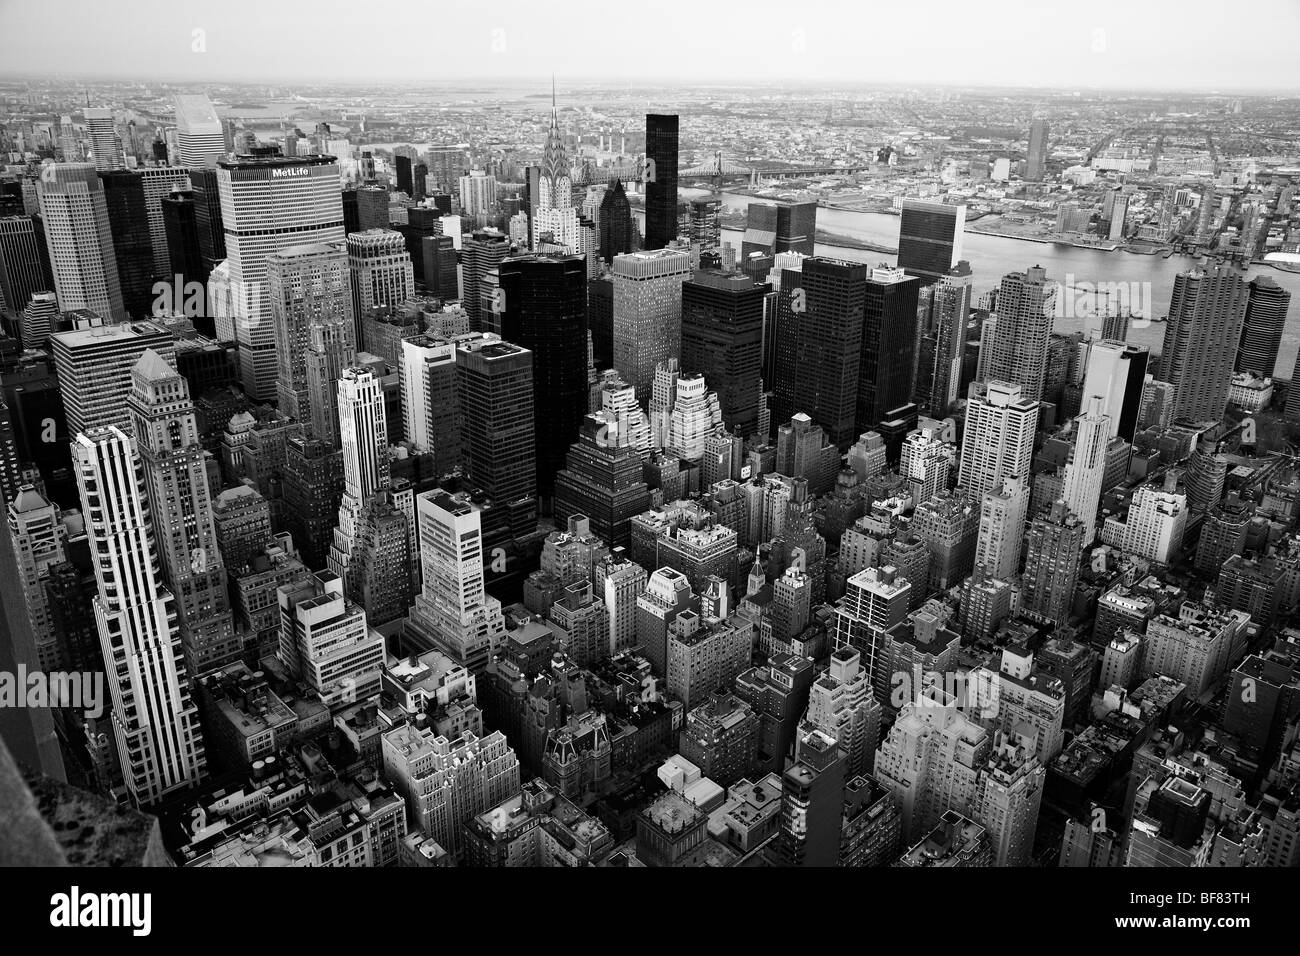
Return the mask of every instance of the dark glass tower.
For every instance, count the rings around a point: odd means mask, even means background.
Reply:
[[[1199,266],[1175,277],[1161,354],[1159,379],[1175,385],[1173,420],[1218,421],[1224,414],[1233,369],[1234,343],[1239,343],[1247,304],[1246,287],[1239,272],[1221,261],[1207,266]]]
[[[143,318],[152,314],[153,292],[153,252],[142,176],[128,169],[99,172],[104,192],[124,307],[130,318]]]
[[[192,191],[177,187],[170,196],[162,198],[161,205],[166,234],[171,274],[170,281],[179,282],[182,289],[187,289],[190,282],[196,283],[204,288],[204,294],[196,301],[200,308],[199,317],[206,317],[206,285],[210,270],[205,264],[200,247],[195,203]],[[188,307],[188,295],[185,302]]]
[[[898,264],[909,275],[919,277],[923,286],[928,286],[949,273],[960,257],[962,233],[965,221],[965,205],[929,200],[905,199],[900,216]]]
[[[457,299],[459,292],[457,270],[457,253],[454,247],[454,240],[452,236],[437,235],[422,237],[421,242],[420,257],[424,284],[428,294],[445,300]]]
[[[480,286],[484,277],[506,258],[511,248],[509,238],[498,230],[492,229],[475,230],[472,235],[463,241],[463,305],[469,317],[471,331],[480,331],[489,327],[488,317],[483,316],[480,298]],[[582,350],[585,356],[585,342]]]
[[[208,272],[226,258],[225,235],[215,168],[197,168],[189,170],[195,208],[195,220],[201,254]]]
[[[405,193],[409,196],[413,195],[413,178],[412,159],[408,156],[398,154],[395,158],[396,181],[398,190]]]
[[[679,131],[679,116],[666,114],[646,114],[646,157],[653,162],[654,179],[646,184],[646,218],[645,249],[652,250],[663,248],[676,238],[678,230],[677,213]]]
[[[703,374],[709,387],[717,393],[724,423],[728,430],[749,438],[757,430],[761,380],[764,303],[771,286],[755,283],[743,274],[701,270],[682,286],[682,332],[681,369],[684,374]]]
[[[798,411],[805,411],[824,429],[830,441],[844,450],[856,439],[859,379],[863,335],[867,279],[867,265],[815,256],[803,262],[802,295],[793,299],[792,307],[799,324],[794,396]]]
[[[1236,372],[1250,372],[1261,377],[1271,377],[1274,371],[1290,300],[1290,293],[1269,276],[1257,276],[1248,283],[1247,307],[1235,367]]]
[[[632,251],[633,222],[629,203],[623,186],[620,180],[616,178],[601,200],[599,219],[600,225],[599,254],[606,263],[610,263],[615,256]]]
[[[533,354],[537,488],[540,495],[547,499],[553,494],[555,474],[563,467],[569,446],[576,440],[589,403],[587,368],[587,283],[585,258],[579,255],[565,256],[534,255],[507,258],[498,265],[499,286],[504,298],[500,320],[501,338],[530,350]]]
[[[18,314],[28,305],[34,292],[53,291],[54,287],[45,241],[33,217],[22,215],[0,217],[0,289],[7,307]]]
[[[918,335],[917,312],[919,282],[898,269],[874,268],[866,283],[865,314],[861,343],[856,432],[861,433],[873,428],[887,412],[909,403],[912,399]]]

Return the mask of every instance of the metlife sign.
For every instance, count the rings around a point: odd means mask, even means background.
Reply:
[[[310,167],[306,166],[291,166],[280,168],[273,168],[271,171],[272,178],[306,177],[310,174]]]

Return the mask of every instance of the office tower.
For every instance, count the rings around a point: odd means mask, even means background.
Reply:
[[[177,621],[190,673],[195,676],[234,661],[242,650],[231,624],[226,572],[216,537],[204,452],[200,442],[187,382],[161,355],[151,350],[144,353],[132,370],[132,390],[127,401],[150,504],[154,534],[160,554],[163,580],[176,599]]]
[[[646,114],[646,155],[648,172],[653,172],[645,184],[645,249],[653,251],[666,247],[678,237],[677,207],[678,185],[679,120],[678,115],[658,114]]]
[[[1046,121],[1036,118],[1032,123],[1030,129],[1025,171],[1025,180],[1036,182],[1043,180],[1048,153],[1048,139],[1049,131]]]
[[[57,295],[61,310],[88,309],[111,321],[126,321],[127,315],[118,275],[117,258],[103,185],[92,163],[54,164],[45,169],[37,184],[43,226]]]
[[[630,208],[624,187],[620,179],[616,178],[602,196],[599,211],[599,255],[607,264],[612,263],[615,257],[632,251],[634,226]]]
[[[857,402],[857,428],[859,432],[869,430],[885,417],[885,413],[911,402],[917,350],[917,307],[919,282],[899,269],[880,266],[872,269],[866,281],[865,318],[862,331]]]
[[[1186,495],[1143,485],[1134,491],[1123,533],[1122,547],[1125,552],[1167,564],[1173,560],[1181,549],[1183,534],[1188,515]]]
[[[1195,555],[1195,565],[1198,570],[1212,577],[1217,576],[1223,563],[1233,555],[1242,554],[1245,549],[1248,530],[1252,521],[1254,509],[1234,493],[1217,506],[1209,509],[1204,517]]]
[[[970,804],[970,815],[985,827],[991,843],[992,866],[1030,866],[1033,847],[1046,780],[1046,769],[1028,747],[1034,742],[1016,733],[998,733],[995,738],[987,765],[981,768]]]
[[[945,490],[916,506],[910,526],[911,534],[922,541],[927,550],[928,586],[936,590],[945,591],[959,584],[975,568],[976,550],[980,539],[982,508],[958,488],[954,491]],[[914,585],[919,590],[920,578],[915,578]]]
[[[720,221],[722,202],[720,198],[709,197],[692,200],[690,204],[690,240],[692,245],[698,244],[705,250],[718,248],[721,241],[721,226]]]
[[[839,450],[827,440],[824,429],[814,424],[807,415],[800,413],[779,428],[777,437],[776,472],[792,478],[802,478],[808,481],[808,494],[824,494],[832,488],[839,470]]]
[[[649,400],[656,366],[670,359],[681,360],[683,285],[691,276],[690,254],[684,251],[657,247],[652,251],[641,251],[618,256],[613,260],[613,364],[627,382],[635,387],[638,401],[644,403]]]
[[[681,286],[681,369],[688,374],[700,374],[717,393],[724,423],[728,431],[747,437],[756,434],[759,399],[762,389],[761,373],[763,322],[766,299],[771,290],[767,284],[757,284],[747,276],[715,270],[700,270]]]
[[[831,867],[838,862],[844,797],[845,759],[834,738],[817,729],[799,736],[796,761],[782,773],[781,827],[776,839],[775,855],[783,866]]]
[[[816,230],[816,202],[784,203],[753,202],[748,206],[741,252],[743,258],[748,259],[755,253],[773,256],[782,253],[794,253],[804,256],[813,256]]]
[[[998,486],[984,494],[981,499],[980,523],[975,556],[975,566],[995,578],[1007,580],[1018,574],[1025,521],[1028,505],[1028,486],[1023,478],[1004,478]]]
[[[451,340],[428,335],[418,335],[402,339],[401,375],[403,422],[405,438],[419,454],[430,453],[434,454],[434,474],[445,475],[462,462],[462,416],[457,388],[456,343]]]
[[[1269,276],[1256,276],[1248,284],[1247,306],[1234,368],[1238,372],[1250,372],[1260,377],[1272,378],[1290,301],[1291,294]],[[0,219],[0,233],[4,221]]]
[[[224,223],[222,215],[217,169],[207,167],[199,169],[189,169],[189,178],[195,206],[194,213],[200,251],[205,267],[210,275],[212,270],[226,258]]]
[[[1162,781],[1153,775],[1138,785],[1126,848],[1124,865],[1128,867],[1198,867],[1207,865],[1214,831],[1206,832],[1215,800],[1214,794],[1195,780],[1179,774],[1172,774]]]
[[[876,684],[877,670],[884,662],[880,658],[884,633],[907,617],[913,585],[909,580],[898,575],[892,564],[878,568],[869,567],[851,576],[847,581],[845,595],[835,607],[834,643],[835,649],[850,648],[857,651],[870,680]]]
[[[179,164],[184,167],[215,167],[216,163],[224,157],[228,150],[224,141],[222,125],[208,96],[201,94],[178,94],[175,98],[176,128],[178,157]]]
[[[348,264],[351,275],[352,305],[357,328],[358,349],[370,349],[363,332],[363,320],[374,307],[396,307],[414,296],[414,280],[412,263],[401,234],[387,229],[370,229],[349,235],[346,239]]]
[[[918,507],[932,500],[948,487],[949,477],[956,458],[956,449],[951,443],[943,441],[937,429],[926,428],[912,431],[903,442],[900,455],[899,473],[907,482],[914,507]],[[880,471],[885,470],[882,461]]]
[[[263,552],[272,539],[270,507],[267,501],[251,486],[241,484],[221,492],[212,498],[213,522],[222,563],[232,572],[239,572],[258,554]]]
[[[0,298],[12,312],[22,313],[37,292],[52,291],[53,281],[45,241],[31,216],[1,216],[0,221]],[[32,347],[24,340],[24,347]]]
[[[1006,382],[994,381],[988,383],[981,394],[972,395],[968,405],[960,458],[959,484],[975,499],[980,499],[1004,480],[1011,478],[1028,479],[1038,418],[1038,404],[1024,397],[1021,386]]]
[[[111,110],[100,108],[86,108],[84,112],[86,131],[89,138],[96,170],[101,171],[121,170],[127,168],[122,143],[118,135]]]
[[[93,603],[112,703],[112,724],[125,787],[132,801],[139,806],[154,804],[173,791],[197,785],[205,775],[206,763],[196,707],[190,695],[190,678],[184,663],[173,594],[164,586],[142,462],[134,443],[117,425],[80,431],[72,445],[81,504],[92,552],[99,558],[93,563],[98,593]]]
[[[330,570],[346,581],[360,514],[378,493],[390,486],[389,448],[382,385],[370,369],[354,366],[344,370],[338,386],[339,433],[343,452],[344,488],[338,523],[329,557]]]
[[[668,427],[664,447],[684,461],[697,462],[703,459],[707,439],[719,432],[722,422],[721,410],[716,394],[707,388],[704,378],[683,376],[676,379],[672,392],[672,404],[668,414]]]
[[[500,602],[485,592],[481,508],[463,495],[452,495],[440,488],[416,495],[423,587],[408,620],[406,636],[426,648],[437,647],[476,675],[483,673],[491,657],[505,642],[505,624]]]
[[[1102,493],[1107,451],[1111,429],[1105,401],[1102,396],[1090,395],[1085,400],[1083,413],[1075,419],[1075,440],[1070,459],[1065,468],[1063,497],[1070,511],[1077,515],[1084,527],[1084,545],[1090,545],[1097,535],[1096,523]]]
[[[791,308],[796,320],[793,398],[799,411],[807,412],[826,432],[831,442],[844,449],[861,433],[856,429],[860,366],[865,308],[867,269],[865,265],[817,257],[802,261],[802,286],[794,291]],[[782,279],[782,297],[786,292],[786,272]]]
[[[310,330],[315,326],[347,322],[350,334],[353,323],[352,302],[349,285],[348,257],[343,242],[335,240],[281,248],[268,257],[266,264],[271,321],[274,325],[277,403],[282,414],[305,423],[314,420],[308,384]]]
[[[175,362],[174,337],[159,324],[141,321],[127,324],[95,326],[52,334],[50,341],[70,435],[100,426],[113,425],[130,429],[126,400],[132,386],[132,368],[146,351],[153,350],[171,365]]]
[[[325,300],[308,323],[304,361],[309,419],[310,433],[337,448],[340,443],[338,408],[338,384],[344,369],[354,364],[356,357],[354,341],[354,322],[348,311],[351,301],[345,282],[341,285],[330,282],[336,293]]]
[[[175,304],[176,308],[191,318],[208,316],[205,292],[211,270],[203,256],[199,238],[196,204],[194,194],[187,181],[186,186],[174,186],[169,195],[161,199],[160,205],[164,228],[167,256],[167,269],[164,274],[173,285],[174,294],[183,296],[182,302]],[[201,291],[192,299],[189,290],[192,284],[198,286]]]
[[[22,310],[19,331],[24,349],[48,347],[50,338],[59,319],[59,311],[56,294],[52,292],[36,292],[32,297],[27,306]]]
[[[677,745],[679,754],[699,768],[701,774],[719,785],[728,787],[751,776],[756,766],[761,719],[748,704],[731,693],[718,691],[688,711]]]
[[[99,173],[109,223],[118,280],[126,313],[134,317],[149,317],[155,312],[153,253],[148,218],[148,205],[142,176],[135,171],[116,170]]]
[[[412,573],[416,553],[411,544],[411,527],[409,518],[393,494],[379,493],[358,514],[346,576],[345,589],[349,596],[365,610],[367,622],[377,628],[406,616],[413,600]]]
[[[897,266],[909,275],[917,277],[922,287],[931,285],[950,273],[961,259],[966,207],[963,203],[948,203],[936,200],[903,199],[900,218]]]
[[[425,236],[420,239],[420,251],[423,273],[423,285],[428,294],[444,301],[459,298],[460,294],[457,255],[454,238],[446,235]],[[469,313],[469,301],[465,300],[463,306]],[[465,274],[469,276],[468,259]]]
[[[1048,280],[1044,268],[1034,265],[1023,274],[1013,273],[1003,277],[996,297],[996,312],[985,319],[979,354],[978,378],[984,382],[996,380],[1020,385],[1025,400],[1035,402],[1042,399],[1047,370],[1047,356],[1058,285]]]
[[[545,238],[563,248],[565,255],[585,251],[580,248],[578,211],[574,208],[571,166],[564,147],[564,138],[559,128],[558,115],[553,90],[551,115],[540,168],[537,173],[536,192],[530,191],[532,206],[530,218],[533,230],[533,248],[538,249]]]
[[[413,159],[409,156],[400,153],[394,156],[394,164],[396,176],[396,189],[414,198]]]
[[[599,393],[600,411],[604,417],[609,430],[604,439],[620,446],[630,446],[643,453],[649,453],[653,447],[653,434],[650,421],[645,411],[636,401],[634,389],[618,375],[615,370],[610,369],[604,373]]]
[[[1092,343],[1088,353],[1087,366],[1083,384],[1083,397],[1099,396],[1104,400],[1103,410],[1110,423],[1110,437],[1120,437],[1131,443],[1137,429],[1149,359],[1149,350],[1143,346],[1126,345],[1121,341],[1103,340]]]
[[[497,182],[495,177],[482,170],[473,170],[467,175],[461,176],[459,180],[459,194],[461,208],[464,214],[478,221],[484,221],[495,214],[497,209]]]
[[[1159,372],[1159,379],[1174,385],[1172,420],[1219,421],[1226,409],[1228,388],[1232,377],[1236,347],[1240,340],[1248,301],[1246,286],[1239,271],[1223,262],[1207,266],[1199,266],[1176,277],[1165,330]]]
[[[55,625],[55,616],[45,584],[53,567],[67,560],[65,541],[66,534],[59,521],[58,509],[31,484],[23,484],[8,504],[8,528],[18,573],[17,578],[35,644],[37,667],[46,672],[57,671],[69,665],[67,649],[60,646]]]
[[[303,562],[312,569],[326,566],[338,519],[343,495],[343,453],[329,440],[293,435],[286,440],[282,484],[284,526],[292,535]]]
[[[185,170],[174,167],[145,167],[131,172],[138,178],[143,195],[146,220],[146,235],[152,262],[151,276],[171,278],[168,272],[170,260],[162,202],[176,188],[190,188],[190,180]]]
[[[501,262],[510,254],[511,248],[508,237],[496,229],[479,229],[463,241],[462,268],[464,291],[462,299],[463,305],[470,317],[470,328],[474,331],[482,331],[491,327],[494,321],[499,321],[499,317],[484,313],[481,305],[480,287],[484,277],[498,268]]]
[[[1130,199],[1129,195],[1124,193],[1115,193],[1107,225],[1106,238],[1111,242],[1124,240],[1128,208]]]
[[[384,637],[369,627],[364,609],[345,598],[343,580],[331,571],[322,571],[298,585],[281,587],[277,592],[280,615],[279,658],[290,675],[304,684],[310,693],[328,707],[353,702],[376,694],[380,689],[384,658]]]
[[[963,260],[933,283],[932,290],[929,337],[934,338],[930,361],[918,366],[917,400],[933,416],[944,416],[958,399],[962,365],[966,346],[966,330],[971,307],[971,272],[969,264]],[[923,380],[928,381],[928,387],[922,395],[921,386]]]
[[[1056,500],[1047,515],[1040,515],[1031,521],[1025,535],[1025,565],[1022,580],[1022,607],[1045,621],[1060,625],[1066,623],[1071,613],[1075,587],[1085,541],[1083,524],[1062,500]]]
[[[643,652],[656,674],[667,674],[667,645],[669,630],[680,613],[698,610],[699,601],[692,593],[689,581],[685,575],[671,568],[658,568],[649,575],[644,592],[638,596],[635,617],[636,643],[643,648]]]
[[[631,518],[649,506],[649,493],[642,475],[642,455],[637,449],[608,440],[610,426],[602,412],[585,416],[578,440],[568,450],[566,466],[555,475],[554,513],[557,523],[568,520],[573,514],[589,517],[593,532],[612,546],[626,546],[629,542]]]
[[[8,405],[4,399],[3,393],[0,393],[0,499],[5,503],[12,501],[18,493],[20,486],[28,480],[24,476],[25,469],[20,461],[18,444],[15,439],[14,418]]]
[[[501,338],[531,351],[534,393],[537,492],[545,498],[553,494],[555,473],[562,468],[568,447],[575,441],[588,406],[586,292],[586,263],[582,256],[530,256],[505,259],[499,267],[500,288],[504,296],[504,311],[500,314]]]
[[[636,644],[636,610],[638,597],[644,592],[649,575],[644,568],[629,560],[611,557],[598,566],[596,574],[609,620],[608,630],[610,643],[609,654],[614,655]]]
[[[667,644],[667,662],[666,681],[668,692],[682,703],[683,710],[688,711],[715,693],[728,687],[740,673],[750,666],[754,635],[754,623],[736,615],[723,619],[704,617],[693,611],[684,611],[676,617],[669,629]]]
[[[869,673],[861,665],[861,655],[851,647],[841,647],[831,654],[828,671],[816,680],[810,688],[809,704],[800,726],[800,734],[816,729],[836,740],[845,760],[845,771],[850,777],[869,772],[874,763],[881,721],[881,707],[873,695]]]
[[[290,158],[268,155],[239,157],[218,162],[216,174],[225,233],[228,291],[213,304],[218,316],[228,316],[239,348],[240,376],[244,392],[257,402],[274,401],[277,375],[276,340],[269,299],[264,293],[269,256],[283,248],[344,239],[339,167],[334,157],[321,155]]]
[[[463,432],[463,456],[470,478],[495,501],[513,506],[518,503],[524,507],[516,533],[525,534],[534,529],[526,527],[529,506],[535,519],[537,486],[533,369],[533,353],[509,342],[487,338],[459,343],[456,350],[457,387]]]
[[[468,854],[466,824],[520,792],[520,763],[504,734],[498,730],[481,737],[470,731],[451,740],[430,727],[406,724],[384,733],[381,742],[384,776],[405,800],[411,826],[431,839],[453,859]]]

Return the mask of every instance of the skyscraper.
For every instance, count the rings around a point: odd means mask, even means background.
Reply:
[[[622,181],[616,178],[601,198],[599,213],[599,255],[609,265],[615,257],[632,251],[634,226],[630,208]]]
[[[120,170],[126,168],[125,157],[121,140],[117,133],[111,109],[87,107],[84,112],[86,131],[90,140],[95,169],[101,171]]]
[[[99,426],[114,425],[130,431],[130,419],[125,401],[132,388],[132,369],[147,350],[153,350],[169,364],[175,363],[174,336],[158,324],[142,321],[123,324],[94,326],[54,334],[50,340],[70,436]]]
[[[471,331],[484,331],[492,327],[494,316],[490,314],[485,315],[482,306],[480,290],[484,277],[496,269],[511,251],[511,245],[507,236],[497,229],[480,229],[473,232],[463,243],[462,261],[463,291],[462,302],[469,316]]]
[[[427,334],[402,339],[402,360],[400,368],[404,435],[418,453],[432,453],[435,457],[434,473],[439,475],[446,474],[462,461],[462,417],[457,387],[456,342]]]
[[[268,260],[273,253],[286,247],[344,239],[339,167],[333,156],[318,155],[289,158],[267,154],[219,161],[217,171],[226,246],[227,287],[209,292],[216,314],[230,316],[239,348],[240,376],[244,390],[254,401],[274,401],[277,376],[276,340],[269,299],[265,292]]]
[[[414,282],[412,261],[406,250],[405,241],[399,232],[383,229],[370,229],[348,235],[346,240],[348,264],[351,275],[352,305],[357,332],[356,341],[359,349],[371,349],[363,333],[366,318],[373,307],[394,307],[414,296]]]
[[[1031,123],[1026,162],[1025,180],[1037,182],[1042,180],[1045,170],[1048,151],[1048,139],[1049,131],[1047,123],[1041,119],[1036,119]]]
[[[178,94],[175,98],[178,161],[181,166],[190,168],[205,167],[215,167],[216,163],[226,155],[227,149],[225,145],[222,125],[208,96],[201,94]]]
[[[123,169],[99,172],[111,235],[115,267],[126,313],[133,318],[152,316],[154,299],[153,286],[155,274],[144,178],[135,171]]]
[[[1261,377],[1272,377],[1290,302],[1291,294],[1269,276],[1256,276],[1248,284],[1247,306],[1234,371],[1252,373]]]
[[[966,209],[965,204],[923,199],[903,199],[900,218],[897,265],[909,275],[919,278],[921,286],[929,286],[948,274],[960,262]]]
[[[1048,344],[1052,327],[1057,285],[1047,279],[1046,272],[1041,266],[1032,266],[1024,274],[1012,273],[1003,277],[996,299],[996,312],[985,320],[979,355],[978,379],[985,382],[998,381],[1015,383],[1020,386],[1025,400],[1035,402],[1042,400],[1047,368]]]
[[[967,408],[967,416],[963,432],[960,460],[959,482],[975,500],[1000,486],[1003,480],[1011,478],[1028,479],[1038,415],[1038,403],[1026,400],[1019,385],[994,380],[972,395]]]
[[[976,548],[975,567],[995,578],[1008,581],[1018,574],[1026,513],[1028,508],[1029,489],[1026,480],[1018,478],[1003,478],[1000,486],[985,493],[981,500],[980,520]]]
[[[329,569],[343,579],[347,591],[348,568],[362,510],[368,507],[376,494],[387,489],[390,483],[389,450],[382,383],[369,368],[354,366],[343,370],[338,389],[339,431],[343,453],[344,491],[336,530],[328,561]]]
[[[177,621],[190,673],[196,676],[236,660],[243,648],[233,629],[227,590],[227,578],[215,531],[205,460],[186,380],[155,351],[145,351],[132,370],[133,387],[128,402],[152,518],[155,539],[160,552],[163,580],[176,598]]]
[[[866,291],[867,266],[818,256],[802,261],[802,287],[793,291],[791,310],[797,321],[794,399],[800,411],[807,412],[826,432],[831,442],[843,450],[861,434],[856,426]]]
[[[885,413],[909,404],[913,394],[913,377],[917,354],[917,311],[919,284],[917,280],[904,274],[903,270],[882,265],[872,269],[866,281],[865,310],[860,355],[856,429],[858,433],[870,430],[885,417]]]
[[[644,403],[649,400],[654,380],[654,370],[662,362],[681,359],[683,285],[691,276],[690,254],[682,250],[657,248],[652,251],[641,251],[618,256],[613,261],[613,363],[626,381],[635,388],[638,402]]]
[[[313,326],[348,322],[350,336],[353,331],[353,301],[349,284],[348,256],[342,241],[335,241],[285,247],[267,259],[268,294],[275,339],[277,368],[276,385],[277,404],[283,415],[305,423],[313,421],[308,382],[310,331]]]
[[[498,267],[500,287],[504,297],[504,311],[499,315],[502,338],[531,351],[534,396],[537,490],[544,498],[552,494],[555,473],[563,467],[567,449],[576,439],[589,403],[587,368],[586,263],[582,256],[553,256],[537,255],[508,258]]]
[[[22,312],[37,292],[52,291],[53,278],[44,239],[38,232],[32,216],[2,216],[0,220],[0,294],[9,309],[16,313]]]
[[[1105,400],[1100,396],[1087,396],[1084,400],[1083,413],[1075,419],[1076,436],[1071,457],[1065,468],[1063,497],[1070,511],[1077,515],[1084,528],[1084,545],[1090,545],[1096,537],[1096,523],[1103,486],[1107,449],[1110,437],[1110,423]]]
[[[88,309],[111,321],[125,321],[127,314],[118,275],[117,260],[103,187],[93,165],[87,163],[55,164],[44,171],[37,184],[41,213],[58,300],[61,310]]]
[[[1176,276],[1162,347],[1159,378],[1175,387],[1172,420],[1220,421],[1226,408],[1228,391],[1247,307],[1247,290],[1239,271],[1221,261],[1210,265],[1201,265]]]
[[[751,202],[746,211],[746,227],[742,242],[741,256],[746,259],[755,253],[773,256],[790,252],[805,256],[814,256],[817,204],[813,202]]]
[[[1083,385],[1083,397],[1098,396],[1103,399],[1103,410],[1110,422],[1110,437],[1118,436],[1131,443],[1137,428],[1150,352],[1146,347],[1127,345],[1121,341],[1103,340],[1091,343]]]
[[[164,586],[141,460],[131,439],[115,425],[79,433],[72,445],[76,476],[92,551],[97,557],[93,564],[98,590],[94,606],[112,702],[112,723],[124,781],[132,802],[142,806],[156,803],[169,793],[198,784],[206,772],[206,758],[182,650],[173,594]]]
[[[928,336],[933,338],[933,347],[928,354],[932,356],[927,367],[918,367],[918,401],[932,416],[944,416],[958,399],[966,345],[967,329],[972,301],[971,270],[968,262],[962,260],[933,285]],[[928,379],[928,388],[921,395],[921,382]]]
[[[763,318],[770,285],[756,283],[744,274],[702,269],[682,285],[681,348],[681,369],[688,374],[702,374],[709,386],[717,393],[725,427],[747,438],[757,432],[759,397],[763,387],[761,378]]]
[[[1022,597],[1023,607],[1044,620],[1063,625],[1070,616],[1081,556],[1085,545],[1083,525],[1062,500],[1054,502],[1048,514],[1038,516],[1031,521],[1026,533],[1025,564],[1022,580]]]
[[[677,209],[678,186],[679,118],[676,114],[646,114],[646,157],[653,174],[645,184],[646,201],[645,250],[661,250],[678,237]]]

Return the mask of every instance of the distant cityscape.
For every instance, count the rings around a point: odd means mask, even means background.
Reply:
[[[1241,94],[729,85],[652,88],[566,80],[477,88],[0,80],[0,481],[8,527],[0,544],[0,779],[33,798],[20,822],[28,864],[359,867],[1287,867],[1300,865],[1300,349],[1290,301],[1300,285],[1300,98]]]

